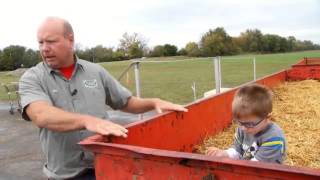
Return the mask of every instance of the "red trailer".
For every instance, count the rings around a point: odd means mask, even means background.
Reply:
[[[229,126],[232,120],[231,111],[231,105],[234,93],[239,88],[235,88],[228,91],[187,105],[189,112],[185,113],[170,112],[128,125],[127,127],[129,131],[128,138],[108,137],[97,135],[88,138],[80,142],[81,145],[95,154],[95,168],[97,180],[118,179],[199,179],[207,180],[222,179],[291,179],[320,179],[320,170],[316,169],[295,167],[290,166],[267,163],[212,157],[195,153],[195,146],[202,142],[207,135],[212,135],[216,134]],[[315,79],[320,79],[320,58],[305,58],[290,68],[255,81],[258,83],[263,84],[271,88],[286,81],[294,80]]]

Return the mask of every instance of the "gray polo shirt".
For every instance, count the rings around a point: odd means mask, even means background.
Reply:
[[[21,98],[21,102],[23,109],[23,118],[29,121],[29,117],[25,114],[25,109],[30,103],[41,100],[66,111],[90,115],[104,119],[108,118],[106,109],[106,105],[110,106],[114,109],[121,109],[126,105],[131,93],[126,89],[117,81],[101,66],[84,60],[77,59],[72,77],[68,80],[57,70],[51,69],[47,64],[42,62],[30,69],[20,78],[19,91]],[[83,149],[77,143],[83,139],[93,134],[87,130],[83,130],[68,132],[57,132],[44,128],[40,128],[40,138],[42,149],[46,158],[46,162],[43,169],[45,174],[50,178],[55,179],[61,179],[74,177],[89,168],[93,168],[93,157],[91,153],[87,152]]]

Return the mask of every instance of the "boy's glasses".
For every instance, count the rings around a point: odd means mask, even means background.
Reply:
[[[235,119],[233,120],[241,126],[243,126],[247,128],[253,128],[257,126],[264,120],[266,119],[264,118],[258,118],[257,120],[253,122],[241,121],[237,119]]]

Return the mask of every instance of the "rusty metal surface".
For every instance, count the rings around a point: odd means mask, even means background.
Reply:
[[[292,66],[292,68],[287,71],[288,75],[288,79],[296,81],[296,80],[315,79],[320,80],[320,58],[304,58],[303,60]]]
[[[129,179],[135,177],[139,179],[201,179],[211,174],[217,179],[293,179],[319,179],[320,171],[306,168],[297,168],[293,167],[268,163],[255,162],[240,160],[235,160],[224,158],[209,157],[201,154],[188,153],[164,150],[158,150],[128,145],[123,145],[111,143],[96,143],[92,142],[87,142],[87,147],[96,152],[96,159],[95,164],[97,179]]]
[[[159,115],[149,119],[128,125],[129,135],[126,139],[114,137],[105,137],[97,135],[84,140],[80,144],[91,151],[95,152],[96,174],[98,180],[105,179],[211,179],[308,179],[320,179],[320,170],[315,170],[308,168],[301,168],[257,162],[242,161],[236,160],[216,158],[193,153],[195,149],[195,145],[199,144],[207,135],[213,135],[221,131],[231,123],[231,103],[235,92],[239,87],[231,90],[187,105],[189,113],[180,113],[172,112]],[[313,59],[311,64],[307,64],[306,58],[290,69],[273,74],[256,81],[269,87],[273,87],[288,80],[294,80],[298,77],[302,79],[307,75],[310,77],[310,73],[305,74],[303,73],[292,75],[292,71],[294,68],[302,70],[303,68],[313,66],[320,68],[320,62],[318,66],[314,65],[319,60]],[[316,71],[316,76],[320,75],[320,72]]]

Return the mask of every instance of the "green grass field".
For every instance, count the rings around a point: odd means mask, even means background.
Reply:
[[[0,100],[8,100],[8,96],[3,86],[1,85],[4,84],[10,84],[10,82],[17,82],[19,79],[19,77],[10,75],[7,75],[8,72],[0,72]],[[16,97],[15,94],[11,94],[14,95],[11,97],[15,98]]]
[[[144,60],[147,62],[142,62],[140,70],[141,82],[141,91],[142,97],[158,97],[178,103],[185,104],[193,101],[193,96],[191,86],[194,81],[196,83],[197,91],[197,98],[203,97],[203,93],[214,88],[214,75],[212,58],[200,58],[178,57],[165,57],[163,58],[148,58]],[[257,77],[261,77],[278,71],[282,69],[289,68],[291,64],[293,64],[304,57],[320,57],[320,51],[303,51],[303,52],[268,54],[259,55],[255,54],[232,56],[226,56],[222,57],[221,67],[223,80],[222,81],[223,87],[233,87],[252,80],[253,78],[253,71],[252,58],[256,56],[257,72]],[[132,61],[123,61],[121,62],[117,62],[101,63],[109,72],[117,78]],[[135,93],[135,86],[133,68],[120,82],[134,93]],[[7,83],[13,81],[17,81],[19,77],[10,76],[6,75],[6,72],[0,72],[0,83]],[[7,98],[3,88],[0,91],[0,100],[6,100]],[[158,63],[151,63],[150,60],[155,61],[161,61]],[[173,61],[171,62],[164,62],[166,61]]]

